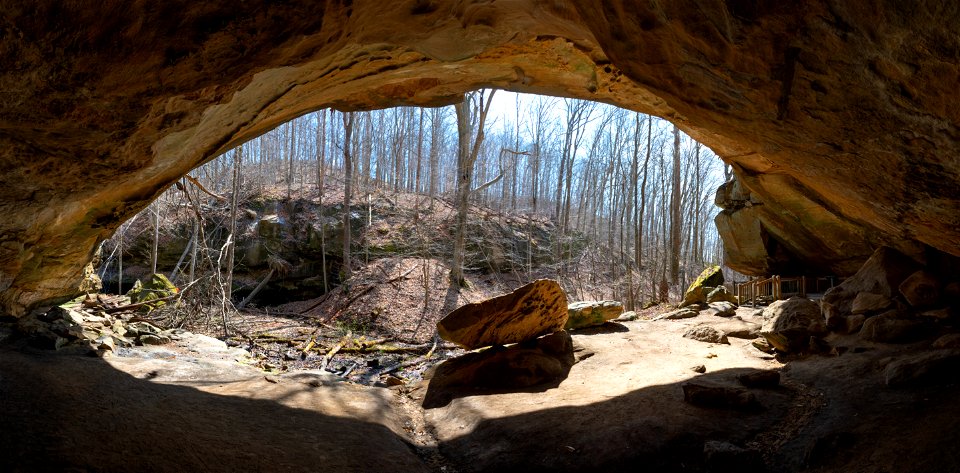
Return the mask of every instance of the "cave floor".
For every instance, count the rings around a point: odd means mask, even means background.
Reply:
[[[0,471],[460,471],[724,471],[740,467],[753,471],[880,472],[960,471],[960,406],[957,373],[895,388],[885,386],[884,368],[894,361],[930,352],[929,341],[903,345],[872,344],[848,337],[829,340],[840,355],[812,355],[783,363],[752,347],[749,340],[730,338],[730,344],[710,344],[681,337],[692,324],[718,322],[718,318],[702,316],[693,319],[625,322],[574,333],[573,340],[581,360],[560,383],[515,392],[454,392],[446,404],[425,409],[420,406],[428,387],[423,384],[386,389],[352,384],[328,373],[304,370],[275,376],[235,361],[240,354],[201,337],[178,347],[140,347],[103,358],[64,354],[7,340],[0,345]],[[736,387],[735,376],[759,369],[780,369],[781,386],[771,389],[750,389],[760,406],[749,410],[698,407],[684,401],[683,383]],[[702,364],[703,374],[691,369]]]

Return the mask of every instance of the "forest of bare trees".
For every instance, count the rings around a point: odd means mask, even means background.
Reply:
[[[723,164],[712,152],[661,119],[589,101],[484,91],[469,94],[462,104],[438,108],[403,107],[365,112],[318,111],[295,119],[216,158],[198,169],[160,199],[174,199],[185,187],[200,186],[206,195],[226,196],[282,189],[288,197],[317,196],[318,186],[342,185],[344,211],[343,276],[348,280],[352,267],[349,215],[352,201],[360,202],[372,192],[421,194],[423,207],[432,209],[440,198],[462,211],[458,221],[451,281],[461,281],[464,222],[470,219],[467,203],[503,214],[551,219],[556,233],[557,276],[561,281],[587,277],[584,272],[597,271],[596,261],[605,261],[602,270],[616,295],[630,308],[674,294],[707,264],[720,264],[723,252],[713,224],[715,190],[723,178]],[[123,244],[125,225],[105,247],[105,253]],[[159,222],[156,204],[137,217]],[[194,254],[182,270],[193,272],[198,257]],[[229,238],[223,259],[233,265]],[[235,210],[227,234],[237,233]],[[226,295],[230,294],[229,267],[224,278]],[[572,248],[576,239],[588,241],[586,247]]]

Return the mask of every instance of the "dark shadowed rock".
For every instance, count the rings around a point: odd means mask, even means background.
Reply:
[[[877,342],[892,343],[907,342],[915,340],[922,333],[924,326],[921,321],[914,319],[910,319],[900,318],[898,312],[894,310],[865,320],[859,333],[861,338],[865,340]]]
[[[925,383],[932,384],[954,382],[960,379],[960,350],[952,349],[943,349],[914,355],[893,361],[884,369],[885,382],[888,386],[897,387]]]
[[[751,392],[741,387],[698,381],[691,381],[681,384],[684,395],[684,400],[689,403],[701,407],[740,410],[746,411],[760,409],[760,404],[756,396]]]
[[[429,386],[423,402],[423,407],[430,408],[446,405],[455,393],[450,391],[460,388],[500,390],[505,389],[521,389],[561,380],[565,378],[576,361],[572,339],[567,331],[560,331],[546,336],[507,347],[498,345],[482,351],[467,354],[447,360],[431,369],[424,377],[429,379]]]
[[[766,308],[763,312],[764,323],[760,333],[775,348],[783,352],[799,351],[807,347],[810,336],[826,334],[826,327],[819,306],[808,299],[799,297],[793,297],[787,300],[777,301]]]
[[[892,300],[888,297],[883,295],[866,292],[859,292],[851,303],[851,314],[862,314],[878,312],[888,308],[893,304]]]
[[[867,317],[863,314],[856,314],[846,317],[844,317],[842,329],[841,328],[842,333],[849,334],[854,333],[860,331]]]
[[[736,378],[741,384],[749,388],[754,388],[771,389],[780,385],[780,372],[773,370],[754,370],[747,373],[737,375]]]
[[[928,307],[933,305],[939,300],[940,294],[940,283],[936,276],[926,271],[922,270],[913,273],[902,282],[899,286],[899,291],[910,304],[915,307]]]
[[[951,334],[946,334],[935,340],[932,346],[935,348],[960,348],[960,333],[953,333]]]
[[[881,247],[876,250],[854,275],[848,278],[839,285],[828,290],[824,295],[821,302],[824,314],[830,323],[830,329],[835,328],[834,320],[841,321],[837,317],[849,315],[852,311],[852,306],[855,299],[860,293],[868,293],[880,295],[890,299],[897,295],[899,285],[911,274],[919,269],[919,265],[914,261],[896,250],[886,247]]]
[[[927,310],[917,314],[918,316],[933,319],[949,319],[954,315],[954,311],[948,307],[943,308]]]
[[[704,443],[704,461],[709,471],[718,472],[749,471],[764,471],[763,459],[761,453],[756,450],[742,448],[728,442],[711,440]]]
[[[453,311],[436,324],[441,337],[469,349],[474,349],[486,346],[514,343],[533,339],[541,335],[563,330],[568,316],[566,295],[557,282],[552,280],[542,279],[521,287],[511,293],[475,303],[465,305]]]

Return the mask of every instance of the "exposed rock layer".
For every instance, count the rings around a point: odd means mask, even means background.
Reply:
[[[466,90],[486,86],[599,100],[666,117],[725,157],[747,188],[772,210],[759,216],[762,229],[738,222],[756,234],[798,235],[796,244],[785,243],[798,259],[827,247],[819,267],[849,274],[881,243],[914,254],[925,245],[960,256],[960,108],[953,106],[960,77],[960,10],[956,5],[817,1],[800,3],[683,1],[646,4],[625,1],[461,2],[411,0],[383,9],[383,3],[366,0],[336,2],[198,2],[65,4],[49,0],[24,4],[0,1],[0,96],[0,210],[0,310],[14,314],[73,293],[96,244],[190,168],[299,114],[327,106],[345,110],[450,103]],[[737,268],[755,274],[770,269],[750,262]]]

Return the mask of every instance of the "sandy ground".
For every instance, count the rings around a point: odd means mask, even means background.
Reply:
[[[460,471],[730,471],[731,464],[707,456],[712,441],[757,454],[733,456],[733,467],[749,471],[876,472],[960,471],[959,381],[954,370],[920,384],[888,388],[883,371],[892,362],[929,352],[929,340],[907,345],[869,344],[850,338],[830,339],[841,355],[813,355],[783,363],[751,347],[748,340],[730,338],[730,344],[710,344],[681,337],[692,324],[728,322],[704,314],[690,320],[625,322],[572,334],[581,359],[561,382],[514,392],[458,391],[446,405],[423,410],[420,404],[428,384],[387,389],[358,385],[328,373],[292,370],[284,374],[270,374],[243,363],[243,352],[204,338],[187,338],[174,345],[132,349],[104,359],[39,350],[14,339],[0,343],[0,456],[0,471]],[[688,382],[736,386],[736,375],[758,369],[781,370],[782,384],[774,389],[751,389],[761,406],[749,411],[699,407],[683,402],[682,384]],[[740,315],[749,321],[751,311],[743,308]],[[691,369],[703,364],[703,374]]]

